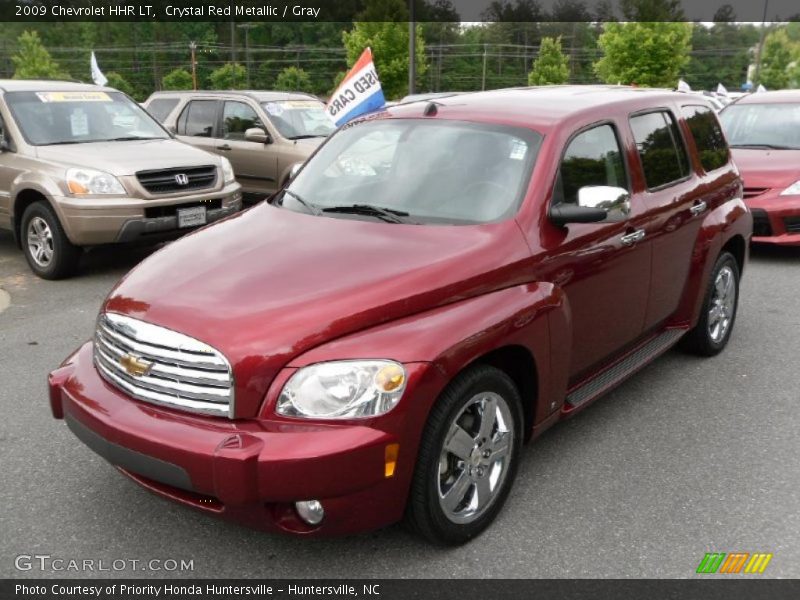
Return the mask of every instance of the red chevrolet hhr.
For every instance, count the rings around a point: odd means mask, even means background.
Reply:
[[[800,245],[800,90],[784,90],[751,94],[726,107],[720,115],[723,126],[727,134],[736,164],[740,169],[744,184],[744,197],[753,214],[754,224],[753,242],[793,246]]]
[[[424,536],[440,543],[461,543],[480,533],[498,514],[512,486],[524,443],[581,409],[677,343],[702,356],[719,353],[731,337],[752,225],[739,177],[713,110],[700,98],[670,92],[598,86],[513,89],[409,103],[350,123],[334,134],[272,200],[194,233],[152,255],[120,281],[103,305],[93,337],[49,376],[51,408],[83,442],[141,485],[175,501],[250,525],[299,534],[340,534],[380,527],[403,519]]]

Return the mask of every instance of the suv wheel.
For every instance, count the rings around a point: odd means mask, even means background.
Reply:
[[[734,324],[737,311],[740,273],[736,259],[729,252],[722,252],[714,267],[708,284],[700,318],[696,326],[681,341],[682,348],[691,353],[703,356],[713,356],[721,352],[728,343]]]
[[[477,535],[489,525],[500,511],[513,483],[521,453],[523,434],[521,400],[516,386],[507,374],[491,366],[476,366],[459,375],[443,393],[432,410],[422,439],[407,511],[407,522],[415,530],[433,542],[445,544],[457,544],[465,542]]]
[[[81,254],[81,250],[69,241],[56,215],[47,203],[42,201],[37,201],[28,206],[22,216],[21,238],[23,250],[30,267],[35,274],[45,279],[59,279],[69,276],[74,272]]]

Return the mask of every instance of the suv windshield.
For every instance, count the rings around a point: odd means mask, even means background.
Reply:
[[[17,124],[26,140],[33,145],[72,144],[95,142],[146,139],[169,139],[168,133],[151,117],[121,92],[88,91],[40,92],[7,92],[5,97]]]
[[[284,138],[297,139],[319,137],[327,137],[335,130],[335,126],[325,111],[325,105],[321,102],[314,100],[286,100],[262,103],[262,105],[272,123]]]
[[[344,128],[329,140],[305,166],[281,198],[281,203],[306,212],[332,214],[344,218],[372,218],[397,222],[466,224],[484,223],[500,220],[515,213],[525,191],[542,138],[537,132],[521,128],[454,121],[407,119],[375,120]]]
[[[778,103],[767,103],[763,104],[736,104],[730,105],[719,114],[731,147],[764,147],[778,149],[800,149],[800,104]]]

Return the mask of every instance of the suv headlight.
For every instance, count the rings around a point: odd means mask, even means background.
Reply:
[[[789,186],[780,193],[780,195],[800,195],[800,179]]]
[[[90,169],[78,168],[72,168],[67,170],[66,175],[67,186],[70,192],[76,195],[101,194],[126,195],[125,189],[116,177],[108,173]]]
[[[404,367],[400,363],[386,360],[349,360],[315,364],[299,369],[284,386],[277,403],[276,412],[286,416],[329,419],[370,417],[386,413],[396,406],[405,390],[407,375]]]
[[[233,183],[235,180],[235,174],[232,165],[228,159],[224,157],[221,157],[221,163],[223,178],[225,184]]]

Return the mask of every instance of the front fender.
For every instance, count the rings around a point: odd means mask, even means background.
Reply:
[[[425,399],[428,411],[442,388],[467,366],[488,353],[507,346],[521,347],[530,352],[536,366],[537,383],[536,398],[525,398],[526,402],[535,402],[534,423],[538,423],[560,407],[566,389],[570,341],[568,308],[563,291],[550,283],[538,282],[513,287],[464,300],[358,332],[322,345],[292,360],[288,366],[296,368],[331,360],[381,358],[396,360],[403,363],[431,363],[440,374],[441,385],[431,397]]]

